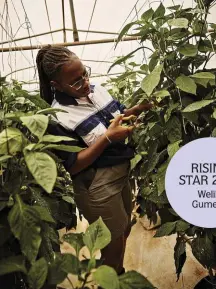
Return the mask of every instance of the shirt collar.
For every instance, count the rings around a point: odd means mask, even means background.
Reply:
[[[55,94],[55,98],[59,104],[60,103],[62,105],[73,105],[77,106],[78,104],[75,98],[71,96],[70,96],[64,92],[59,92],[61,91],[56,90]]]
[[[61,91],[56,90],[55,94],[55,98],[59,104],[60,103],[62,105],[73,105],[78,106],[79,104],[78,99],[77,101],[74,97],[70,96],[64,92],[59,92]],[[92,85],[91,83],[90,87],[91,93],[91,95],[92,97],[95,89],[95,85]]]

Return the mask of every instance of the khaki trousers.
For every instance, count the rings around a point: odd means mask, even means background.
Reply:
[[[132,210],[132,195],[129,181],[130,163],[129,161],[122,164],[106,168],[93,169],[93,168],[80,173],[79,175],[74,178],[73,183],[76,203],[80,213],[85,217],[90,224],[97,220],[101,216],[104,222],[110,231],[111,232],[112,240],[114,240],[129,230]]]

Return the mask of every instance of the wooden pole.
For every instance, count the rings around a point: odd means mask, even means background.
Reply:
[[[65,20],[65,8],[64,3],[65,5],[64,0],[62,0],[62,12],[63,26],[63,42],[67,42],[66,35]]]
[[[13,39],[9,41],[8,40],[3,42],[0,42],[0,45],[8,44],[9,43],[18,41],[25,40],[31,38],[42,36],[58,32],[60,32],[63,30],[61,29],[56,29],[58,30],[54,30],[38,34],[26,36],[25,37]]]
[[[38,34],[27,36],[21,38],[17,38],[10,41],[9,40],[2,42],[0,42],[0,45],[8,44],[9,43],[24,40],[31,38],[47,35],[53,33],[55,33],[63,31],[63,29],[56,29],[58,30],[54,30]],[[79,29],[76,31],[81,32],[86,32],[100,34],[115,35],[119,35],[119,33],[115,32],[104,31],[88,30],[90,31],[86,30]],[[69,28],[65,28],[65,31],[73,31],[73,29]],[[133,35],[127,34],[125,35],[127,36],[131,36]],[[65,40],[64,42],[66,42]]]
[[[74,42],[78,42],[79,40],[78,32],[77,29],[76,22],[75,13],[73,0],[69,0],[71,12],[72,23],[73,31]]]
[[[80,32],[84,32],[84,33],[86,32],[91,33],[102,34],[115,35],[119,35],[119,33],[115,32],[105,31],[89,30],[78,29],[77,31]],[[66,31],[72,31],[74,30],[70,28],[66,28]],[[125,34],[127,35],[125,36],[133,36],[131,35]]]
[[[86,45],[97,44],[112,43],[117,42],[117,38],[114,38],[110,39],[103,39],[97,40],[81,41],[73,42],[57,43],[54,45],[59,46],[77,46]],[[41,48],[46,46],[49,44],[45,44],[38,46],[39,45],[25,46],[16,46],[12,47],[0,48],[0,52],[4,52],[24,50],[33,50]],[[142,38],[140,37],[124,37],[126,38],[122,38],[121,42],[124,41],[130,41],[139,40]]]

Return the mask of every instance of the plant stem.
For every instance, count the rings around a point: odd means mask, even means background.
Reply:
[[[192,243],[191,239],[193,239],[193,238],[189,238],[184,234],[178,234],[186,241],[184,242],[188,243],[191,247]]]
[[[86,273],[83,283],[81,289],[83,289],[85,285],[87,282],[88,276],[89,278],[90,273]]]
[[[68,276],[67,275],[67,279],[73,289],[74,289],[74,288],[73,284]]]
[[[211,53],[210,51],[207,57],[207,59],[204,65],[203,70],[205,69],[205,68],[212,56],[211,57]]]

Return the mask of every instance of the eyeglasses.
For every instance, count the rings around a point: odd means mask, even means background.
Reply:
[[[71,85],[69,85],[70,87],[76,89],[74,90],[78,90],[82,88],[85,82],[85,80],[89,79],[89,78],[91,74],[91,68],[87,66],[84,66],[84,70],[85,69],[83,74],[84,75],[80,77],[82,78]]]

